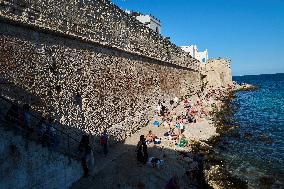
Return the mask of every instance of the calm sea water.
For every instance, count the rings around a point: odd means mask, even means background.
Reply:
[[[265,183],[269,186],[266,188],[284,188],[284,74],[275,74],[271,75],[243,76],[233,77],[233,80],[239,83],[249,83],[260,87],[255,91],[244,91],[236,93],[236,98],[231,102],[234,106],[238,107],[234,115],[236,121],[240,127],[234,131],[234,134],[227,133],[223,138],[217,149],[224,157],[227,168],[231,173],[243,179],[247,180],[250,188],[263,188]]]

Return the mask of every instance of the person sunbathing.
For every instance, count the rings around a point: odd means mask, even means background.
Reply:
[[[156,137],[156,135],[152,133],[151,129],[148,134],[146,136],[146,141],[150,142],[154,142],[154,141]]]
[[[170,129],[170,131],[168,132],[171,140],[177,140],[179,137],[179,135],[174,132],[174,129]]]
[[[189,102],[186,98],[184,101],[184,108],[188,108],[189,106]]]

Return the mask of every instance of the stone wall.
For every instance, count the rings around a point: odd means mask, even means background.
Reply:
[[[74,161],[63,155],[53,152],[52,153],[46,148],[42,148],[42,146],[30,141],[29,142],[21,136],[15,136],[12,131],[7,131],[3,129],[1,119],[0,122],[0,189],[21,189],[25,188],[34,189],[48,189],[52,188],[57,189],[67,189],[77,180],[82,176],[82,169],[79,161]]]
[[[122,50],[132,53],[137,54],[189,68],[197,70],[199,67],[199,62],[188,54],[184,52],[178,47],[152,30],[145,26],[133,17],[129,15],[115,5],[106,0],[68,0],[64,1],[50,0],[0,0],[0,17],[2,21],[8,21],[49,32],[53,32],[57,34],[72,37],[79,38],[86,41],[100,44],[105,46]]]
[[[6,89],[1,91],[4,95],[9,96],[16,101],[25,101],[32,105],[32,109],[46,116],[51,114],[63,125],[79,128],[87,132],[98,134],[105,128],[119,140],[124,138],[146,123],[148,119],[147,112],[155,107],[159,100],[169,100],[177,96],[187,94],[190,89],[194,91],[200,88],[200,76],[198,72],[175,65],[126,52],[104,47],[76,39],[72,39],[65,37],[33,30],[8,23],[1,23],[0,32],[0,75],[14,86],[5,85]],[[17,90],[12,87],[17,85]]]
[[[207,87],[213,88],[228,87],[228,85],[233,85],[232,76],[230,65],[230,60],[220,58],[218,59],[209,59],[204,66],[203,71],[203,75],[206,75],[204,82],[207,83]]]

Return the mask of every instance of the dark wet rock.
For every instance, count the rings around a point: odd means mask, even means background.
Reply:
[[[193,152],[196,152],[203,155],[206,154],[208,154],[210,149],[210,146],[206,143],[202,143],[198,141],[195,141],[190,144],[190,145],[192,149]]]
[[[220,165],[216,165],[218,166],[212,166],[209,171],[208,169],[206,172],[206,179],[209,184],[214,188],[236,189],[247,189],[248,187],[248,186],[247,182],[235,176],[234,176],[229,172],[222,166]]]
[[[223,163],[224,159],[221,155],[214,153],[214,154],[212,153],[208,155],[204,158],[206,158],[206,162],[207,162],[211,165],[221,165]]]
[[[241,135],[238,131],[234,131],[230,133],[231,136],[235,138],[240,138],[241,136]]]
[[[265,177],[260,177],[259,180],[260,189],[268,189],[272,188],[273,183],[275,182],[273,178],[271,177],[263,176]]]
[[[273,144],[273,142],[272,138],[268,137],[265,133],[261,133],[263,134],[260,134],[258,138],[259,140],[268,144]]]
[[[250,133],[244,133],[244,138],[248,140],[252,139],[253,135]]]
[[[221,144],[225,145],[229,145],[229,142],[227,141],[223,141],[223,143]]]
[[[219,143],[220,142],[220,138],[222,137],[219,136],[215,136],[210,138],[209,139],[206,143],[210,145],[211,146],[213,146]]]
[[[268,144],[273,144],[273,140],[270,138],[265,142]]]
[[[227,147],[223,145],[221,145],[220,144],[219,149],[223,151],[227,149]]]

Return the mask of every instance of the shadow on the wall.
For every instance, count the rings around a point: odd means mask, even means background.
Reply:
[[[82,135],[89,134],[75,127],[70,127],[66,125],[61,124],[56,120],[54,118],[47,115],[43,116],[41,112],[39,112],[40,106],[44,106],[44,102],[39,97],[32,94],[26,90],[21,88],[14,84],[2,78],[0,81],[0,116],[1,126],[7,127],[5,129],[15,130],[15,132],[19,133],[25,136],[29,140],[33,140],[37,142],[41,143],[44,137],[43,134],[44,130],[47,130],[46,125],[50,126],[50,130],[56,134],[56,139],[58,144],[57,147],[59,151],[76,159],[80,159],[78,152],[78,146]],[[29,112],[30,118],[30,128],[24,128],[25,112]],[[26,110],[27,104],[29,110]]]

